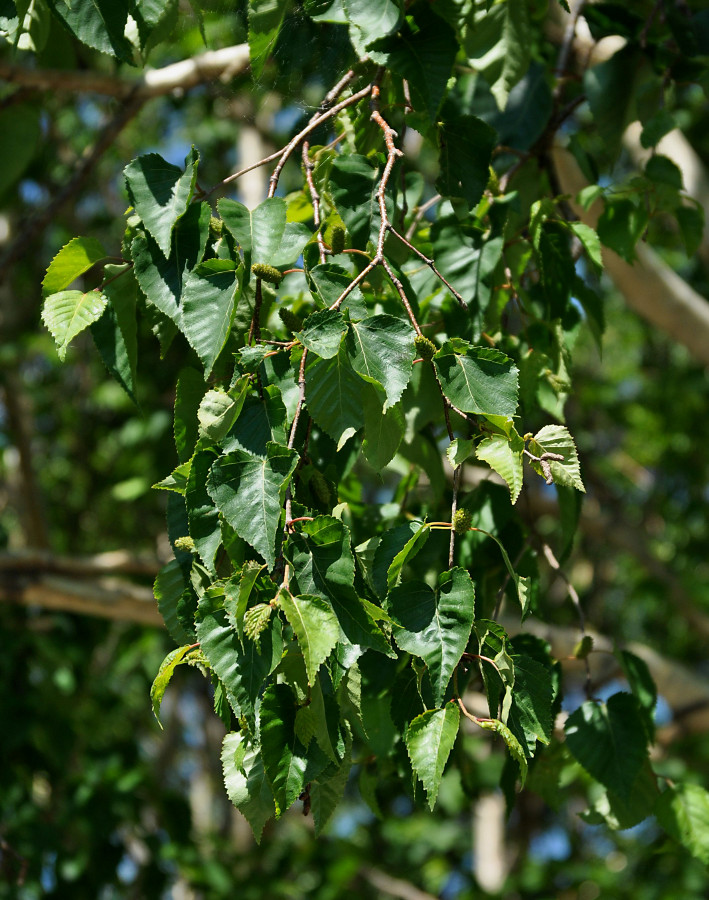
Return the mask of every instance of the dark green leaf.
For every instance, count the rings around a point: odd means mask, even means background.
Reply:
[[[338,451],[352,435],[362,427],[364,420],[361,400],[362,382],[352,366],[343,346],[335,357],[326,360],[313,356],[308,358],[306,366],[306,393],[308,409],[314,420],[337,443]]]
[[[187,583],[181,565],[177,560],[173,559],[160,570],[155,580],[153,588],[159,611],[163,618],[168,632],[175,642],[179,644],[186,644],[191,642],[191,637],[179,622],[177,615],[177,609],[180,599],[187,588]]]
[[[385,412],[383,408],[386,400],[383,390],[371,384],[364,385],[362,400],[365,428],[362,450],[368,462],[375,470],[380,471],[394,458],[406,429],[406,424],[403,412],[399,403],[389,407]]]
[[[243,267],[234,270],[232,261],[208,260],[186,275],[183,286],[182,307],[182,330],[204,365],[205,379],[209,376],[216,360],[224,346],[230,331],[236,307],[239,300]]]
[[[516,413],[518,390],[518,370],[513,361],[503,353],[495,349],[482,347],[469,347],[464,354],[454,353],[450,345],[446,345],[434,357],[436,372],[443,391],[453,405],[464,412],[479,413],[503,416],[512,416]]]
[[[330,604],[320,597],[306,594],[294,596],[284,589],[278,594],[278,601],[285,614],[287,619],[293,630],[304,657],[309,684],[313,685],[318,670],[334,648],[340,636],[340,629],[338,620]]]
[[[117,3],[113,0],[49,0],[53,10],[70,31],[80,41],[88,46],[126,62],[132,62],[133,55],[131,46],[124,34],[126,28],[128,9],[126,3]]]
[[[587,701],[569,717],[565,725],[566,743],[574,757],[593,777],[622,799],[629,796],[633,783],[647,757],[647,737],[636,700],[629,694],[620,692],[613,695],[606,704]]]
[[[212,467],[207,484],[208,492],[227,521],[243,539],[249,543],[265,560],[270,570],[274,567],[276,534],[281,517],[281,510],[287,486],[298,462],[298,454],[292,450],[269,441],[265,459],[237,449],[217,460]]]
[[[443,120],[439,125],[440,175],[436,183],[436,189],[445,196],[464,198],[471,209],[475,206],[481,198],[490,177],[490,164],[492,153],[496,140],[496,132],[491,126],[475,116],[458,114],[453,106],[445,105]],[[453,281],[454,286],[458,287],[458,283]]]
[[[175,443],[179,460],[183,462],[191,458],[198,438],[198,425],[197,412],[206,389],[202,376],[196,369],[185,368],[180,371],[177,382],[174,416],[174,433]]]
[[[248,41],[252,75],[255,80],[259,79],[269,56],[277,40],[286,13],[290,5],[290,0],[250,0],[248,7]]]
[[[348,330],[341,312],[334,310],[318,310],[307,317],[302,330],[297,336],[303,345],[323,359],[329,359],[337,355],[343,334]]]
[[[534,755],[537,740],[546,745],[550,743],[553,723],[552,718],[552,703],[553,695],[551,678],[549,669],[536,660],[526,656],[515,655],[512,657],[514,666],[514,683],[511,706],[507,720],[508,727],[516,734],[522,746],[526,748],[526,754],[529,758]]]
[[[257,842],[259,842],[266,822],[275,815],[275,804],[270,785],[264,771],[262,757],[258,747],[246,743],[242,733],[229,733],[224,736],[221,758],[224,781],[228,797],[249,822]]]
[[[473,67],[481,71],[489,84],[499,109],[504,110],[511,89],[527,71],[531,58],[532,40],[527,3],[523,0],[509,0],[501,4],[490,4],[483,0],[477,0],[469,14],[464,49]]]
[[[353,247],[364,250],[370,238],[373,227],[377,228],[379,221],[379,211],[375,194],[376,189],[377,169],[366,157],[352,154],[338,156],[333,163],[330,178],[330,187],[334,201],[351,237]]]
[[[444,769],[458,733],[460,714],[457,704],[450,702],[442,709],[428,710],[413,720],[408,727],[405,734],[405,742],[413,770],[422,782],[426,791],[430,810],[434,809]]]
[[[410,324],[401,319],[384,314],[370,317],[360,322],[350,324],[345,343],[348,356],[354,369],[366,379],[384,388],[388,405],[392,406],[399,401],[410,379],[416,351],[414,343],[414,331]]]
[[[92,335],[103,361],[109,372],[136,403],[135,384],[138,348],[136,312],[137,284],[133,273],[124,266],[106,265],[104,271],[106,279],[116,278],[105,285],[103,292],[109,302],[101,318],[91,325]]]
[[[217,551],[221,543],[221,530],[218,511],[214,505],[208,493],[206,484],[208,473],[215,459],[215,452],[208,450],[201,450],[196,453],[192,460],[185,495],[188,514],[189,532],[195,543],[195,547],[206,567],[210,572],[214,573],[214,562]]]
[[[305,787],[305,775],[307,766],[306,749],[295,735],[296,699],[288,684],[273,684],[265,691],[260,708],[260,736],[264,769],[271,785],[276,804],[276,815],[281,816],[299,796]]]

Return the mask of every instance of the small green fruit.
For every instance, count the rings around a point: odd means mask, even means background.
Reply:
[[[292,333],[298,333],[302,328],[302,320],[292,310],[282,306],[278,311],[278,314],[286,329]]]
[[[415,346],[420,358],[429,361],[431,360],[437,351],[437,347],[433,342],[423,335],[417,335],[414,340]]]
[[[252,266],[252,271],[254,275],[262,280],[275,285],[278,286],[283,278],[283,274],[275,267],[264,263],[257,263]]]
[[[338,255],[344,250],[346,233],[344,228],[340,225],[336,225],[332,228],[331,237],[331,248],[333,255]]]
[[[458,509],[454,515],[452,524],[454,532],[458,535],[465,534],[470,528],[472,519],[471,514],[467,509]]]

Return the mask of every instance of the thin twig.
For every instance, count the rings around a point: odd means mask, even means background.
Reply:
[[[453,484],[453,494],[451,508],[451,523],[454,523],[455,516],[457,509],[457,504],[458,494],[461,476],[462,463],[454,469]],[[453,526],[450,531],[449,552],[449,561],[448,563],[449,569],[453,569],[454,561],[456,532]]]
[[[313,176],[314,165],[309,156],[310,143],[306,140],[303,144],[302,149],[302,157],[306,180],[311,198],[313,209],[313,220],[317,235],[320,263],[324,264],[327,258],[324,241],[320,229],[321,220],[320,213],[320,196],[314,183]]]
[[[427,201],[418,207],[410,225],[406,233],[406,239],[410,241],[413,237],[420,222],[428,210],[438,203],[442,198],[440,194],[436,194]]]
[[[434,260],[428,257],[414,246],[407,238],[403,236],[389,223],[387,226],[389,231],[393,234],[422,260],[444,284],[463,308],[467,309],[468,305],[461,295],[452,286],[436,267]]]

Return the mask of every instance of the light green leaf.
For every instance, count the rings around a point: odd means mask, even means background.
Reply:
[[[241,376],[233,387],[227,392],[220,389],[214,389],[207,392],[201,400],[197,413],[199,428],[201,434],[218,443],[224,438],[236,420],[243,406],[246,393],[250,384],[249,376]]]
[[[475,451],[477,458],[484,461],[506,481],[510,490],[512,505],[518,499],[523,483],[523,452],[525,444],[521,437],[516,433],[509,439],[503,435],[495,434],[482,440],[477,446]]]
[[[165,258],[170,257],[173,231],[176,223],[187,211],[196,181],[199,156],[193,148],[185,159],[185,171],[171,164],[155,153],[143,155],[132,161],[124,170],[126,184],[131,202],[146,228],[161,249]]]
[[[218,209],[227,227],[239,244],[243,252],[248,255],[251,264],[262,263],[273,265],[279,265],[274,260],[286,233],[287,213],[286,201],[281,198],[274,197],[267,199],[251,211],[241,203],[228,199],[223,199],[218,202]]]
[[[398,26],[401,20],[401,13],[399,5],[395,0],[342,0],[347,20],[350,24],[357,45],[366,48],[368,44],[393,32]]]
[[[160,721],[160,710],[165,691],[172,677],[177,666],[187,661],[185,658],[194,648],[188,644],[170,651],[161,664],[151,687],[150,694],[153,711],[156,719],[161,728],[163,727]]]
[[[347,353],[354,369],[366,379],[384,388],[388,406],[392,406],[399,401],[411,377],[416,350],[414,343],[415,332],[409,323],[389,315],[383,314],[370,317],[360,322],[350,324],[345,342]]]
[[[610,697],[607,704],[588,701],[568,717],[565,725],[566,745],[577,760],[594,778],[622,799],[628,797],[634,781],[647,757],[647,735],[635,700],[630,694],[619,692]]]
[[[289,591],[282,589],[278,596],[278,601],[292,627],[304,657],[309,684],[313,685],[318,670],[334,648],[340,636],[339,622],[331,606],[319,596],[305,594],[293,596]]]
[[[108,255],[100,241],[91,237],[75,237],[64,246],[53,259],[48,268],[42,284],[42,290],[44,296],[62,291],[66,288],[81,275]]]
[[[172,491],[179,494],[184,495],[187,486],[187,482],[192,463],[192,458],[176,467],[171,474],[152,486],[152,489]]]
[[[451,701],[442,709],[428,710],[414,719],[410,724],[405,734],[405,742],[413,770],[422,782],[427,794],[429,807],[432,811],[435,805],[444,769],[458,733],[460,714],[458,706]]]
[[[254,80],[259,80],[268,57],[276,43],[285,16],[291,4],[289,0],[250,0],[248,7],[248,42],[252,76]]]
[[[340,311],[329,310],[318,310],[307,317],[303,325],[303,329],[296,336],[306,348],[324,359],[329,359],[337,355],[340,347],[342,337],[348,328]]]
[[[266,822],[276,814],[275,805],[272,792],[264,771],[261,755],[258,747],[247,743],[242,733],[227,733],[223,740],[221,759],[224,782],[228,797],[249,822],[258,844]]]
[[[372,384],[363,384],[362,400],[365,428],[362,449],[365,457],[370,465],[377,471],[381,471],[395,456],[406,429],[406,423],[400,403],[395,404],[384,411],[386,396],[383,390]]]
[[[599,271],[603,268],[603,263],[600,240],[596,231],[589,226],[579,222],[570,222],[569,226],[573,232],[580,240],[589,258]]]
[[[567,487],[572,487],[582,492],[585,490],[581,476],[578,456],[574,440],[566,427],[558,425],[547,425],[540,430],[529,444],[530,451],[540,457],[545,453],[553,453],[563,456],[562,460],[548,460],[549,465],[554,482]],[[541,464],[532,460],[533,466],[538,473],[543,475]]]
[[[76,289],[52,294],[46,298],[42,312],[43,321],[55,340],[59,357],[63,362],[69,344],[76,336],[100,318],[107,304],[107,297],[96,289],[85,293]]]
[[[473,624],[475,590],[469,575],[465,570],[457,567],[439,575],[437,593],[423,582],[407,582],[394,587],[388,595],[387,606],[394,620],[401,627],[393,632],[395,640],[401,649],[422,659],[428,667],[436,705],[442,704],[452,674],[466,648]]]
[[[446,455],[452,467],[455,468],[471,456],[475,451],[475,441],[471,439],[455,438],[446,450]]]
[[[518,385],[518,370],[513,361],[503,353],[492,348],[468,347],[464,354],[454,353],[450,344],[446,344],[434,357],[436,372],[443,391],[454,406],[465,412],[504,416],[514,416],[517,407]]]
[[[709,865],[709,792],[697,784],[676,784],[667,788],[658,799],[655,809],[655,813],[660,824],[670,836],[681,843],[689,852],[706,865]]]
[[[207,490],[228,523],[234,528],[238,535],[253,547],[265,560],[270,570],[274,567],[276,534],[281,517],[281,510],[287,486],[298,462],[298,454],[293,450],[269,441],[266,458],[262,458],[245,451],[237,449],[217,460],[212,467],[207,484]]]
[[[386,583],[389,590],[393,588],[399,582],[404,565],[415,557],[423,547],[427,541],[430,535],[430,529],[429,525],[425,523],[421,523],[414,533],[405,544],[403,548],[397,552],[388,568],[386,576]],[[409,523],[413,526],[417,523]]]
[[[260,706],[260,736],[264,769],[271,785],[276,804],[276,813],[279,818],[298,797],[305,787],[305,775],[307,766],[306,749],[295,735],[295,722],[297,709],[296,698],[287,684],[271,684],[265,692]]]
[[[306,366],[306,394],[309,411],[316,423],[337,442],[338,451],[349,438],[363,426],[364,420],[361,399],[363,384],[351,365],[343,347],[333,359],[324,360],[313,355],[308,358]]]
[[[203,263],[187,275],[184,281],[182,301],[182,329],[188,341],[197,353],[204,366],[207,379],[229,335],[240,293],[243,270],[241,266],[234,271],[234,262],[214,259]]]
[[[507,2],[490,4],[485,0],[477,0],[469,15],[464,47],[471,65],[483,74],[490,87],[498,107],[501,111],[505,109],[510,91],[525,74],[531,59],[532,37],[526,0],[507,0]]]

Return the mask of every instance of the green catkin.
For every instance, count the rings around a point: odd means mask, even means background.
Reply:
[[[244,634],[253,641],[257,641],[268,624],[272,611],[272,607],[266,603],[259,603],[247,610],[244,616]]]
[[[285,328],[292,333],[298,333],[302,328],[302,320],[290,308],[282,307],[278,309],[278,314]]]
[[[452,524],[454,532],[458,535],[464,534],[469,530],[472,520],[471,513],[465,509],[458,509],[454,515]]]
[[[437,347],[433,342],[423,335],[417,335],[414,340],[415,346],[420,358],[427,360],[431,360],[437,351]]]
[[[346,233],[344,228],[340,225],[336,225],[332,228],[331,237],[331,246],[332,254],[335,255],[342,253],[345,247],[345,241]]]
[[[192,537],[188,536],[184,536],[176,539],[174,543],[176,549],[181,550],[187,552],[195,552],[195,543]]]
[[[265,263],[257,263],[252,266],[252,271],[254,275],[262,280],[275,285],[279,285],[284,275],[275,267]]]
[[[221,236],[223,228],[223,221],[213,215],[210,219],[209,229],[211,234],[213,238],[217,238]]]

